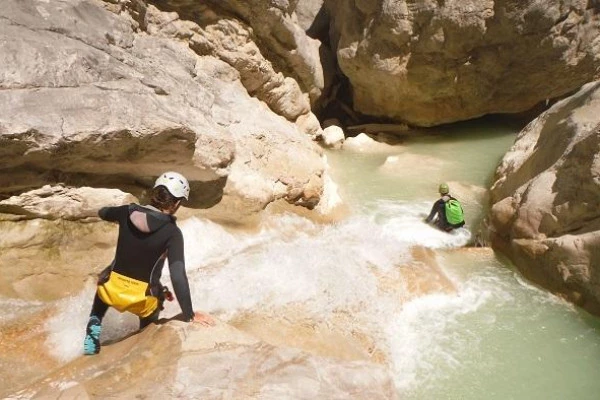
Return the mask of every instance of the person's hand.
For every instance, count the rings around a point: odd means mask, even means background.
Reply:
[[[214,320],[210,315],[202,313],[198,311],[194,311],[194,318],[193,316],[192,322],[201,324],[204,326],[212,326],[216,325]]]

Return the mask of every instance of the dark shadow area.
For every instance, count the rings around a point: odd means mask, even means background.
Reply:
[[[337,119],[343,127],[359,124],[363,121],[364,117],[355,112],[353,108],[353,94],[351,85],[348,79],[339,69],[336,64],[337,72],[334,78],[329,92],[319,106],[313,111],[321,123],[326,120],[331,119]]]
[[[101,342],[101,346],[106,346],[115,344],[126,340],[138,334],[144,330],[138,330],[131,332],[126,335],[122,337],[110,340],[103,341]]]
[[[194,0],[182,0],[178,1],[166,0],[150,0],[146,3],[153,5],[161,11],[170,12],[177,12],[181,20],[188,20],[197,23],[200,27],[204,28],[208,25],[215,23],[217,20],[213,18],[215,14],[206,11],[213,10],[220,15],[239,19],[243,21],[241,17],[229,11],[228,8],[225,8],[226,4],[222,4],[218,1],[207,0],[202,2]]]
[[[470,120],[456,122],[451,124],[447,124],[429,128],[417,128],[427,134],[435,135],[439,138],[442,137],[442,141],[447,140],[451,141],[460,138],[468,139],[472,137],[476,137],[480,135],[479,128],[483,126],[489,126],[502,127],[502,129],[490,132],[486,134],[486,138],[491,138],[505,135],[507,131],[514,132],[520,132],[531,120],[528,118],[522,118],[509,114],[493,114]]]
[[[339,121],[341,126],[346,132],[347,137],[353,137],[362,132],[369,134],[380,133],[387,133],[398,136],[398,140],[416,136],[447,136],[454,131],[459,132],[464,136],[465,129],[475,125],[488,124],[500,125],[515,131],[519,131],[549,107],[552,103],[545,103],[537,105],[532,109],[525,112],[512,114],[491,114],[469,120],[455,122],[429,127],[417,127],[406,125],[403,121],[390,118],[366,115],[354,110],[352,85],[347,77],[338,70],[329,99],[323,103],[322,107],[314,111],[322,125],[327,119],[335,119]]]
[[[439,143],[481,139],[482,135],[481,131],[487,127],[501,127],[485,133],[485,139],[489,139],[519,132],[531,121],[527,118],[506,114],[486,115],[479,118],[431,127],[411,127],[393,120],[381,118],[364,117],[359,124],[344,127],[348,138],[366,132],[373,140],[393,145],[409,142],[425,142],[433,140]]]
[[[183,319],[183,315],[184,314],[180,313],[176,315],[168,318],[162,317],[164,318],[160,318],[154,323],[157,325],[163,325],[171,321],[177,321],[186,322],[190,322]]]
[[[330,16],[324,2],[317,14],[316,14],[310,27],[306,29],[306,33],[309,37],[320,40],[323,43],[328,42],[328,34],[330,22]]]
[[[223,196],[223,191],[227,181],[227,177],[221,177],[217,179],[209,181],[190,181],[190,197],[185,203],[185,207],[195,209],[207,209],[212,207],[219,203]],[[142,203],[148,203],[149,201],[150,188],[153,186],[150,182],[138,197]]]
[[[101,189],[118,189],[126,193],[130,193],[139,199],[142,204],[147,204],[150,190],[153,186],[156,176],[141,177],[132,175],[127,173],[115,174],[72,172],[56,169],[43,169],[42,167],[28,164],[0,171],[0,200],[19,195],[30,190],[38,189],[45,185],[56,185],[60,184],[70,187],[89,187]],[[227,181],[227,177],[216,177],[215,179],[203,181],[197,180],[190,180],[190,197],[185,206],[189,208],[204,209],[212,207],[220,202],[223,196],[223,191]]]
[[[227,182],[227,177],[222,177],[216,180],[206,182],[200,181],[194,181],[190,182],[191,192],[190,198],[186,206],[192,208],[206,209],[214,206],[220,202],[223,196],[224,188]]]

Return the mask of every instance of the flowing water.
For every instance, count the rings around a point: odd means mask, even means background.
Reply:
[[[335,223],[323,225],[294,214],[269,213],[258,231],[233,231],[203,219],[190,218],[181,224],[185,236],[188,270],[195,307],[212,313],[227,322],[244,312],[276,317],[292,307],[314,321],[333,321],[345,314],[344,328],[364,332],[392,374],[400,399],[597,399],[600,392],[600,321],[528,283],[489,250],[463,247],[473,241],[477,222],[485,208],[484,188],[489,187],[495,166],[516,137],[515,128],[480,121],[437,130],[426,137],[411,138],[392,146],[380,146],[377,150],[359,149],[327,152],[333,184],[328,188],[330,200],[340,197],[350,210],[347,217]],[[48,344],[57,357],[67,360],[78,356],[92,292],[91,285],[79,296],[64,301],[62,314],[48,321]],[[437,184],[448,180],[453,194],[463,200],[467,215],[467,227],[449,235],[438,231],[421,222],[437,197]],[[431,249],[445,279],[451,282],[451,289],[416,289],[403,279],[404,266],[413,264],[412,274],[420,274],[411,249],[415,245]],[[105,325],[105,339],[116,338],[136,328],[136,319],[109,312]],[[177,306],[170,304],[165,312],[177,313]],[[66,327],[61,320],[79,321]],[[382,281],[392,282],[383,288]]]

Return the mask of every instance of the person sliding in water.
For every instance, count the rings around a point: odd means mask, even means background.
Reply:
[[[101,208],[98,213],[101,219],[120,224],[115,257],[112,263],[100,274],[96,293],[93,302],[84,342],[84,354],[88,355],[99,354],[101,346],[100,344],[101,322],[110,306],[121,312],[128,311],[138,316],[140,329],[157,320],[165,298],[171,294],[160,282],[161,272],[166,258],[169,262],[169,270],[174,291],[182,311],[183,321],[200,323],[207,326],[214,325],[214,320],[208,315],[193,310],[184,258],[184,243],[182,233],[176,224],[175,214],[183,199],[187,200],[190,192],[189,184],[185,177],[175,172],[165,172],[157,178],[151,196],[150,205],[143,206],[136,204]]]
[[[437,228],[443,231],[448,232],[461,227],[465,224],[463,211],[460,202],[449,194],[449,186],[445,183],[439,184],[439,192],[441,196],[433,205],[430,213],[425,220],[426,223],[433,223]]]

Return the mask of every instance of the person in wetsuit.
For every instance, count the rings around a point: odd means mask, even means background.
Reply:
[[[214,321],[210,316],[193,310],[184,258],[184,243],[182,233],[176,224],[175,214],[183,199],[187,200],[189,195],[189,184],[185,177],[175,172],[166,172],[159,176],[153,188],[150,204],[145,206],[135,204],[101,208],[98,213],[101,219],[119,223],[119,231],[114,261],[100,275],[84,340],[84,355],[98,354],[101,347],[99,340],[103,318],[110,306],[121,312],[127,311],[138,315],[141,329],[158,320],[166,290],[160,282],[164,261],[168,259],[172,285],[182,312],[182,317],[184,321],[213,325]]]
[[[441,196],[433,205],[429,215],[424,219],[427,224],[431,223],[439,229],[446,232],[450,232],[454,229],[462,227],[465,223],[464,218],[461,222],[453,223],[449,222],[446,213],[446,203],[451,200],[457,200],[449,194],[449,186],[445,183],[439,184],[439,192]],[[461,216],[462,214],[462,208],[461,210]]]

